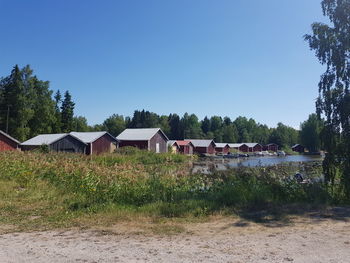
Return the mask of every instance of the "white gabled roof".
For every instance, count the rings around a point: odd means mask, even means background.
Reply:
[[[238,148],[242,146],[243,145],[245,144],[241,143],[233,143],[228,145],[230,146],[228,147],[233,148]]]
[[[249,147],[250,148],[252,148],[256,146],[257,145],[261,145],[258,143],[232,143],[234,144],[229,144],[229,147],[232,148],[238,148],[242,146],[243,145],[245,145]]]
[[[252,148],[256,146],[257,145],[261,145],[258,143],[243,143],[246,145],[250,148]]]
[[[124,141],[141,141],[150,140],[154,135],[160,131],[165,137],[167,141],[168,140],[167,136],[164,133],[160,128],[128,128],[130,129],[125,129],[122,133],[117,136],[117,140]]]
[[[225,143],[215,143],[216,147],[219,148],[223,148],[227,146],[229,144]]]
[[[99,132],[70,132],[70,136],[71,135],[77,138],[85,143],[91,143],[95,141],[106,134],[107,134],[115,140],[117,139],[106,131],[101,131]]]
[[[102,132],[72,132],[68,133],[48,134],[42,134],[28,140],[22,143],[21,145],[35,146],[39,146],[45,144],[45,145],[49,145],[69,135],[86,144],[91,143],[95,141],[106,134],[110,135],[112,138],[116,140],[112,135],[105,131],[100,131]]]
[[[20,142],[14,138],[12,137],[8,134],[0,130],[0,134],[1,134],[6,137],[15,142],[18,144],[20,144]]]
[[[20,144],[22,145],[35,146],[39,146],[45,144],[45,145],[49,145],[64,137],[68,135],[69,134],[63,133],[59,133],[61,134],[44,134],[38,135]]]
[[[210,145],[213,141],[214,145],[216,145],[213,140],[197,139],[185,139],[185,141],[191,141],[191,142],[194,146],[195,147],[206,147],[210,146]]]

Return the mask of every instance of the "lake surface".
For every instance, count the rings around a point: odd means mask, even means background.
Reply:
[[[293,163],[318,161],[322,161],[324,159],[320,156],[302,155],[291,155],[287,156],[283,156],[279,157],[278,156],[258,157],[252,157],[244,158],[232,159],[227,162],[227,164],[231,167],[245,166],[246,167],[267,166],[275,165],[283,163]]]
[[[307,155],[289,155],[287,156],[275,156],[253,157],[244,158],[228,159],[221,158],[209,159],[204,159],[194,164],[193,168],[193,172],[202,172],[207,173],[211,169],[221,170],[225,170],[229,168],[246,167],[270,166],[284,164],[289,165],[295,163],[296,165],[300,163],[320,161],[324,160],[322,156]]]

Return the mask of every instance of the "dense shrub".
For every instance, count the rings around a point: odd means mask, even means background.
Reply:
[[[215,172],[211,174],[192,174],[188,168],[190,160],[186,156],[166,154],[157,154],[138,150],[132,151],[126,150],[125,152],[91,157],[73,154],[41,153],[24,153],[16,152],[0,153],[0,180],[14,180],[24,188],[36,181],[41,180],[49,183],[62,191],[72,193],[75,198],[67,203],[68,208],[72,210],[86,209],[93,206],[102,206],[108,204],[127,205],[137,207],[147,207],[161,216],[174,217],[190,214],[198,216],[206,215],[215,211],[228,208],[261,207],[272,204],[309,203],[330,203],[343,200],[335,199],[324,184],[318,182],[310,184],[299,184],[292,178],[293,172],[292,167],[287,166],[232,169],[224,172]],[[308,173],[318,177],[321,172],[319,166],[309,167]]]

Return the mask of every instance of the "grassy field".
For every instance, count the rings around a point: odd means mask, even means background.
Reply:
[[[158,154],[130,149],[118,153],[91,157],[72,154],[52,153],[48,154],[38,153],[5,152],[0,154],[0,232],[40,230],[56,228],[102,226],[109,226],[121,221],[136,221],[149,220],[156,222],[171,220],[205,220],[208,216],[233,214],[244,209],[261,209],[266,207],[300,203],[309,204],[326,204],[338,202],[341,198],[330,195],[324,185],[316,183],[302,185],[288,178],[293,174],[295,167],[284,166],[263,168],[241,168],[209,175],[191,174],[191,158],[183,155]],[[320,166],[315,165],[306,168],[309,175],[317,177],[321,172]]]

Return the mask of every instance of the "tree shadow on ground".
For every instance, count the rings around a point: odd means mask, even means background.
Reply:
[[[330,220],[346,222],[350,222],[350,207],[346,206],[340,207],[312,206],[302,205],[289,205],[291,206],[274,207],[270,207],[262,209],[255,208],[247,209],[241,209],[238,213],[241,219],[233,224],[234,226],[239,227],[244,227],[249,226],[250,223],[255,223],[260,224],[267,227],[280,227],[289,226],[298,222],[320,223],[324,221]]]

